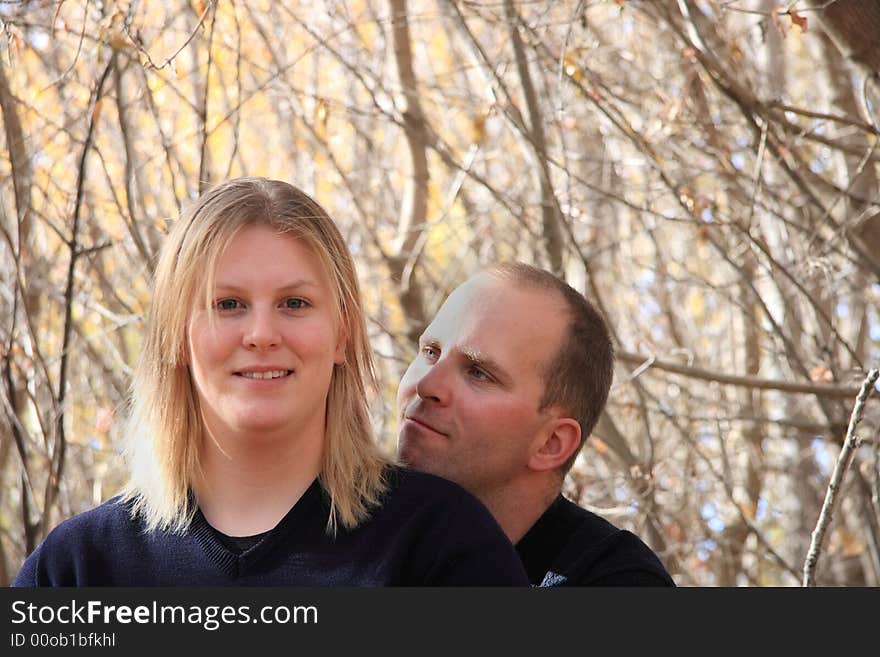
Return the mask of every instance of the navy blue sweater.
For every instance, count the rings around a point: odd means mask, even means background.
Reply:
[[[334,539],[325,532],[330,506],[317,479],[276,527],[240,555],[226,547],[199,511],[185,533],[145,532],[142,522],[131,519],[129,507],[115,499],[61,523],[26,560],[12,586],[194,586],[198,585],[295,586],[529,585],[518,555],[489,512],[474,497],[455,484],[433,476],[393,467],[389,472],[389,489],[381,505],[353,531],[340,527]]]

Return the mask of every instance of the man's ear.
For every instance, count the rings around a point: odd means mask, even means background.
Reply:
[[[543,432],[543,439],[529,459],[528,468],[537,471],[544,471],[556,469],[563,465],[577,450],[580,446],[581,430],[579,423],[572,418],[555,418],[549,421]]]

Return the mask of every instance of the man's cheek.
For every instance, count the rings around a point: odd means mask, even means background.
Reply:
[[[397,398],[397,403],[398,411],[402,412],[409,400],[415,396],[416,384],[418,379],[415,362],[408,367],[399,384]]]

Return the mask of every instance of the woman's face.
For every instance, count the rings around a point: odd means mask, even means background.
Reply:
[[[302,240],[279,234],[267,225],[251,225],[240,230],[217,261],[212,310],[194,309],[187,330],[190,369],[207,429],[215,439],[246,434],[285,438],[304,434],[323,436],[326,401],[334,364],[344,362],[344,343],[335,316],[334,298],[327,275],[317,256]]]

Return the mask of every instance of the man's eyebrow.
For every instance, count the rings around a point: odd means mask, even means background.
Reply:
[[[512,379],[510,375],[504,367],[499,363],[478,350],[473,348],[464,348],[460,350],[462,355],[470,364],[487,370],[502,383],[509,383]]]

